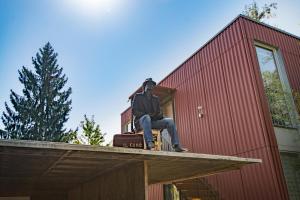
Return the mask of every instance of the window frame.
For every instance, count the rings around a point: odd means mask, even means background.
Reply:
[[[258,55],[256,50],[256,46],[257,47],[272,51],[274,59],[275,67],[277,68],[279,76],[280,81],[285,95],[284,96],[286,102],[290,102],[290,107],[288,107],[288,111],[292,125],[292,127],[284,127],[286,128],[290,128],[299,129],[299,118],[296,107],[293,97],[292,92],[285,68],[285,67],[282,54],[279,48],[258,41],[254,41],[254,47],[261,77],[262,79],[262,73],[260,64],[258,59]]]

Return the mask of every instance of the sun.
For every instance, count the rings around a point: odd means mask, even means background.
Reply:
[[[104,15],[115,11],[119,5],[118,0],[66,0],[67,3],[69,8],[76,12],[76,13],[85,17],[93,17],[91,18],[99,17]]]

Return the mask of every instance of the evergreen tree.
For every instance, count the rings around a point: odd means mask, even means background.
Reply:
[[[7,137],[7,132],[1,129],[0,130],[0,139],[6,139]]]
[[[64,91],[63,89],[67,81],[66,75],[62,73],[63,69],[57,63],[57,55],[49,42],[41,49],[40,48],[35,58],[32,58],[32,62],[35,70],[35,73],[23,66],[21,70],[18,71],[19,75],[19,81],[24,85],[23,96],[17,94],[11,90],[10,99],[13,108],[10,108],[6,102],[5,103],[6,110],[1,117],[9,138],[14,139],[43,140],[41,141],[60,141],[67,133],[63,126],[68,119],[68,116],[71,109],[71,100],[69,99],[71,92],[71,87]]]

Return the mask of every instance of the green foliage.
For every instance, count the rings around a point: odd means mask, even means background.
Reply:
[[[43,140],[41,141],[61,141],[62,139],[67,133],[63,127],[64,123],[68,120],[68,116],[71,109],[71,101],[69,97],[71,93],[71,87],[64,91],[63,89],[67,81],[66,75],[62,73],[62,69],[57,63],[57,55],[49,42],[36,54],[36,56],[32,61],[35,71],[34,72],[23,66],[21,70],[19,70],[19,80],[24,86],[22,96],[11,90],[10,99],[13,108],[10,108],[6,102],[5,103],[6,110],[1,117],[9,138],[14,139]]]
[[[273,72],[267,71],[263,72],[262,74],[264,82],[264,86],[267,97],[268,98],[270,111],[272,115],[272,118],[274,125],[289,126],[293,125],[292,124],[290,117],[289,109],[287,103],[287,102],[283,88],[280,80],[278,71],[277,70]]]
[[[64,142],[74,144],[81,144],[83,143],[79,140],[78,135],[78,128],[75,130],[71,130],[66,134],[63,136],[61,141]]]
[[[274,3],[266,4],[261,8],[260,9],[255,1],[253,1],[253,3],[246,5],[244,11],[241,13],[251,18],[256,21],[261,21],[266,18],[268,18],[267,19],[275,16],[274,10],[277,9],[277,3]]]
[[[95,123],[94,117],[93,115],[91,119],[88,119],[86,115],[84,115],[84,121],[81,122],[81,126],[83,130],[83,134],[86,138],[87,139],[87,143],[91,145],[100,145],[105,141],[104,138],[105,134],[102,134],[101,129],[100,131],[100,126]]]
[[[96,123],[94,119],[94,115],[90,120],[85,114],[84,116],[84,121],[82,121],[80,122],[80,126],[82,130],[82,133],[79,133],[77,127],[75,131],[70,131],[69,134],[64,137],[63,141],[68,142],[74,144],[81,144],[98,145],[102,145],[103,142],[105,142],[104,136],[106,135],[102,133],[100,129],[100,126],[96,124]]]
[[[296,107],[296,109],[299,117],[300,115],[300,92],[294,91],[293,92],[293,96]]]
[[[300,93],[295,91],[291,93],[284,90],[277,70],[273,71],[275,72],[266,71],[262,73],[262,75],[264,82],[264,86],[267,98],[268,98],[270,112],[271,112],[273,123],[275,125],[286,127],[296,127],[299,121],[300,109]],[[296,107],[293,106],[294,102]],[[294,111],[295,108],[296,109],[294,113]]]
[[[6,139],[7,137],[7,132],[1,129],[0,130],[0,139]]]

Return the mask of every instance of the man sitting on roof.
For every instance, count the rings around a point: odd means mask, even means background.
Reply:
[[[153,137],[152,132],[152,128],[157,129],[167,129],[170,136],[171,136],[171,140],[173,147],[176,152],[180,152],[187,151],[187,149],[181,147],[179,141],[178,135],[174,121],[170,118],[164,118],[160,106],[160,102],[158,97],[152,94],[153,89],[156,85],[156,81],[155,83],[152,79],[153,78],[149,78],[144,81],[143,86],[143,93],[137,93],[134,97],[132,105],[132,110],[134,117],[134,123],[137,130],[144,129],[144,137],[147,149],[151,151],[154,147]]]

